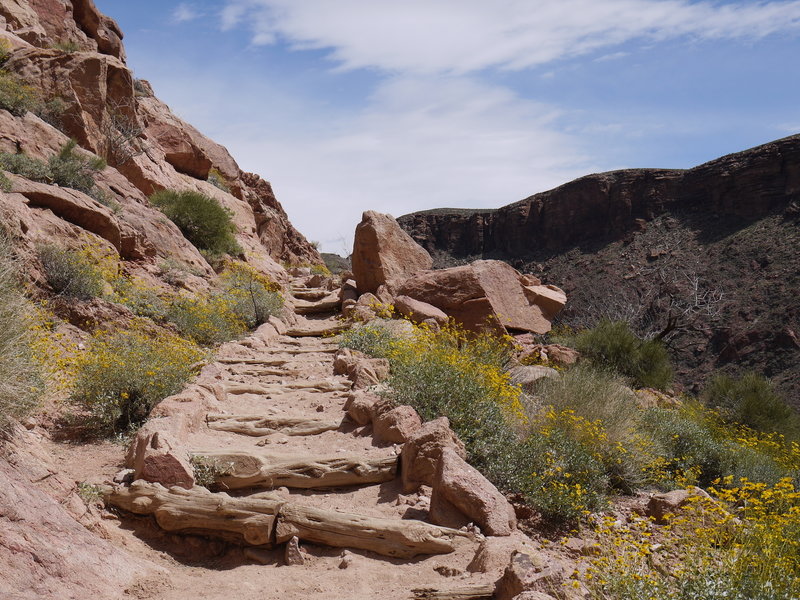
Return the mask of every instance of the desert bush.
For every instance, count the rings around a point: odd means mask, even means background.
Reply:
[[[210,489],[214,488],[219,478],[227,476],[233,472],[234,464],[229,462],[225,462],[213,458],[200,455],[191,455],[191,464],[193,468],[195,480],[195,484]]]
[[[244,323],[247,328],[252,329],[266,322],[270,316],[278,316],[283,306],[283,298],[279,292],[280,286],[252,267],[242,262],[232,261],[220,275],[220,281],[221,289],[218,293],[226,300],[233,314]]]
[[[41,102],[38,91],[33,87],[24,83],[15,75],[4,70],[0,70],[0,108],[7,110],[15,116],[22,116],[29,111],[34,111],[40,106]]]
[[[2,39],[4,40],[0,40],[0,67],[2,67],[10,58],[13,52],[13,48],[11,44],[8,40]]]
[[[158,290],[146,284],[137,278],[125,277],[117,277],[111,282],[114,293],[113,300],[127,307],[136,315],[149,318],[158,321],[165,319],[168,311],[168,301],[161,297]]]
[[[28,316],[30,312],[30,306],[20,289],[17,263],[13,256],[11,240],[4,228],[0,227],[0,430],[4,429],[11,418],[18,419],[27,415],[35,408],[42,390],[42,382],[39,371],[32,356],[31,341]]]
[[[793,438],[800,437],[800,416],[784,402],[767,379],[752,372],[737,378],[721,373],[714,375],[703,390],[702,398],[707,405],[718,409],[728,420],[740,423],[757,430],[768,432],[776,431]]]
[[[193,343],[173,334],[161,331],[156,337],[139,326],[128,330],[98,332],[90,340],[84,353],[78,356],[76,363],[76,378],[70,399],[73,404],[88,412],[91,426],[99,432],[108,434],[124,431],[143,422],[156,404],[164,398],[179,391],[193,375],[197,363],[205,358],[205,353]]]
[[[672,368],[667,350],[656,340],[643,340],[635,336],[630,330],[628,324],[622,321],[614,322],[603,320],[595,328],[578,333],[575,341],[576,347],[584,356],[599,365],[613,370],[630,378],[636,386],[663,389],[667,387],[672,379]]]
[[[55,41],[51,44],[51,48],[58,50],[62,52],[70,54],[79,51],[80,47],[77,42],[67,39]]]
[[[33,158],[23,153],[0,153],[0,167],[5,170],[34,181],[49,182],[51,177],[48,164],[38,159]]]
[[[90,194],[95,187],[94,175],[106,167],[106,161],[96,156],[85,156],[76,152],[77,142],[72,138],[60,149],[59,153],[51,157],[48,162],[51,178],[54,183],[64,187],[68,187],[85,193]]]
[[[85,253],[49,244],[37,247],[39,259],[42,265],[46,280],[55,293],[79,299],[90,299],[101,295],[103,288],[103,277],[101,271],[90,260]]]
[[[235,238],[236,228],[232,221],[232,215],[215,199],[198,192],[189,191],[179,192],[168,190],[163,190],[152,195],[149,200],[175,223],[187,239],[199,249],[214,255],[240,255],[242,250]]]
[[[219,189],[227,193],[230,193],[230,186],[225,178],[217,168],[211,168],[207,177],[207,181]]]
[[[717,412],[706,409],[693,401],[688,401],[678,409],[655,408],[644,411],[641,418],[642,437],[639,452],[650,457],[651,462],[646,471],[651,482],[675,486],[690,484],[707,486],[716,479],[729,476],[772,485],[785,476],[795,477],[800,471],[800,447],[777,434],[763,434],[742,425],[726,423]]]
[[[60,150],[58,154],[54,155],[46,162],[30,157],[23,153],[0,153],[0,167],[6,170],[31,180],[47,183],[53,183],[63,187],[71,188],[92,195],[96,190],[94,175],[105,167],[105,160],[95,156],[85,156],[76,152],[77,142],[71,139]]]
[[[213,345],[233,339],[243,334],[247,329],[247,324],[237,315],[233,312],[230,301],[219,294],[211,295],[181,296],[174,298],[167,311],[166,319],[174,325],[182,335],[189,338],[202,345]]]

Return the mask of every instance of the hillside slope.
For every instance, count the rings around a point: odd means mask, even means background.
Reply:
[[[72,137],[81,148],[106,160],[109,165],[95,177],[101,202],[85,197],[68,202],[46,187],[34,195],[25,184],[13,185],[10,193],[2,195],[3,222],[19,222],[24,235],[32,241],[89,231],[112,245],[124,260],[156,262],[156,258],[179,260],[207,275],[212,272],[208,263],[159,212],[149,205],[147,196],[160,189],[195,190],[213,196],[233,214],[243,258],[261,270],[281,275],[280,263],[322,263],[318,253],[291,224],[268,183],[255,174],[243,172],[227,150],[175,116],[156,96],[147,81],[136,79],[126,63],[121,31],[113,20],[99,13],[90,0],[34,0],[28,2],[0,1],[0,14],[5,28],[0,34],[3,46],[4,94],[18,93],[25,101],[14,110],[0,110],[0,152],[19,153],[46,161]],[[81,211],[67,205],[82,204]],[[16,82],[24,84],[20,93]]]
[[[563,319],[567,324],[584,325],[603,316],[631,318],[643,334],[663,333],[670,307],[683,310],[693,301],[696,309],[686,330],[668,335],[678,362],[680,382],[696,389],[713,369],[745,370],[753,369],[773,378],[790,402],[800,406],[800,309],[796,296],[800,283],[797,254],[800,192],[800,136],[792,136],[742,152],[732,154],[688,170],[636,169],[589,175],[551,190],[495,210],[438,209],[405,215],[397,221],[443,265],[481,257],[501,259],[562,286],[571,298]],[[714,297],[713,306],[698,306]]]

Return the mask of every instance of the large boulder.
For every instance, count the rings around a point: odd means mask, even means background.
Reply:
[[[495,536],[509,536],[516,527],[516,517],[513,508],[500,491],[479,472],[469,464],[451,448],[444,448],[438,461],[431,500],[430,516],[433,522],[437,522],[436,515],[440,512],[447,512],[448,506],[453,506],[479,526],[485,533]]]
[[[422,484],[433,485],[438,463],[445,449],[452,449],[456,455],[462,458],[466,458],[465,446],[449,426],[449,420],[445,417],[441,417],[425,423],[420,428],[415,430],[404,444],[401,456],[401,474],[404,492],[415,491]]]
[[[558,312],[553,298],[557,291],[547,288],[551,295],[534,295],[524,284],[528,282],[519,272],[504,262],[495,260],[480,260],[467,265],[440,270],[418,273],[393,286],[395,296],[408,296],[435,306],[470,330],[488,328],[501,331],[510,330],[526,331],[539,334],[548,332],[551,327],[550,319]],[[544,308],[539,303],[544,301]]]
[[[362,220],[356,228],[352,258],[352,267],[359,292],[363,294],[367,292],[375,293],[382,284],[431,268],[433,263],[431,256],[407,234],[400,227],[392,216],[371,211],[363,212]]]

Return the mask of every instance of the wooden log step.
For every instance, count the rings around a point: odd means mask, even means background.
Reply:
[[[287,359],[261,359],[239,358],[218,358],[214,361],[222,364],[233,365],[241,364],[246,365],[254,365],[267,367],[274,366],[282,366],[291,361]]]
[[[294,308],[295,313],[301,315],[326,313],[338,311],[341,305],[341,301],[339,300],[338,296],[334,296],[317,301],[314,302],[299,300],[295,303]]]
[[[396,477],[398,460],[396,455],[371,458],[361,456],[333,455],[301,455],[289,457],[282,457],[244,452],[208,451],[192,451],[192,455],[220,466],[220,473],[215,482],[224,489],[266,488],[271,489],[281,487],[306,489],[354,486],[379,483],[390,481]]]
[[[456,539],[472,537],[460,531],[431,525],[421,521],[380,518],[314,508],[291,503],[283,506],[276,525],[276,543],[283,543],[295,536],[304,541],[336,547],[353,548],[372,551],[385,556],[401,558],[412,558],[418,555],[445,554],[454,551]]]
[[[294,298],[311,301],[322,299],[331,294],[331,290],[311,288],[307,288],[305,289],[292,289],[292,295]]]
[[[297,348],[275,349],[275,353],[282,353],[296,355],[319,353],[334,353],[339,350],[339,346],[323,346],[325,347],[309,348],[303,348],[301,347]]]
[[[328,380],[295,380],[277,384],[258,385],[250,384],[229,384],[225,386],[226,393],[235,395],[244,394],[253,394],[262,395],[277,394],[293,390],[313,390],[324,392],[349,391],[353,385],[349,382],[334,381]]]
[[[348,325],[344,323],[335,323],[337,324],[324,323],[324,324],[316,326],[297,327],[291,328],[285,334],[290,337],[321,337],[332,336],[345,331],[348,327]]]
[[[338,429],[342,421],[337,421],[304,417],[252,415],[234,415],[209,413],[206,418],[207,424],[210,429],[230,432],[257,437],[280,433],[291,436],[301,436],[314,435]]]
[[[495,588],[495,584],[470,584],[447,589],[429,588],[418,588],[412,590],[413,600],[490,600],[494,598]]]
[[[166,488],[159,484],[137,480],[128,487],[108,486],[102,490],[106,502],[114,506],[139,515],[153,515],[159,526],[166,531],[190,534],[210,535],[238,543],[256,546],[271,546],[275,540],[274,535],[277,513],[284,502],[276,498],[264,499],[232,498],[223,493],[213,493],[202,487],[196,486],[189,490],[178,487]]]
[[[473,539],[471,535],[455,530],[428,524],[420,521],[380,518],[301,506],[271,494],[260,494],[251,497],[233,498],[224,493],[214,493],[197,486],[189,490],[176,487],[167,489],[159,484],[139,480],[128,486],[107,486],[101,491],[108,504],[138,515],[154,515],[158,524],[167,531],[190,534],[210,535],[248,546],[268,546],[289,541],[293,535],[304,541],[337,547],[369,550],[385,556],[407,558],[425,554],[442,554],[452,552],[458,539]]]

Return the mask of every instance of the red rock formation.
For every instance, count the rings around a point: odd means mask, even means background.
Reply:
[[[280,276],[278,262],[323,264],[318,252],[292,226],[268,183],[256,175],[242,172],[227,150],[172,114],[169,107],[152,95],[148,83],[136,81],[126,64],[121,31],[113,20],[99,13],[91,0],[33,0],[1,3],[0,14],[7,24],[2,36],[15,49],[4,67],[41,92],[42,98],[60,97],[66,107],[59,124],[65,134],[77,140],[82,148],[106,158],[110,166],[97,178],[122,206],[117,218],[121,230],[137,233],[114,245],[140,261],[157,255],[180,259],[210,273],[206,261],[188,248],[173,255],[174,248],[188,245],[175,227],[155,227],[159,212],[140,208],[148,206],[146,196],[160,189],[197,190],[214,196],[235,214],[240,242],[249,261],[262,270]],[[0,147],[5,151],[22,150],[36,158],[47,159],[66,141],[64,134],[30,114],[16,118],[0,110]],[[212,168],[219,172],[228,193],[205,182]],[[56,44],[74,44],[80,51],[64,52]]]
[[[363,214],[362,220],[356,228],[352,258],[353,270],[359,293],[375,293],[379,287],[393,279],[402,278],[432,267],[432,260],[430,255],[413,241],[398,225],[393,217],[372,211],[368,211]]]
[[[701,211],[752,218],[764,215],[800,197],[800,134],[715,160],[689,170],[633,169],[590,175],[498,209],[482,210],[436,209],[409,214],[398,218],[398,223],[420,244],[430,252],[444,252],[454,257],[496,255],[518,258],[546,249],[557,250],[570,248],[577,244],[623,236],[637,227],[637,220],[647,221],[667,210]]]

